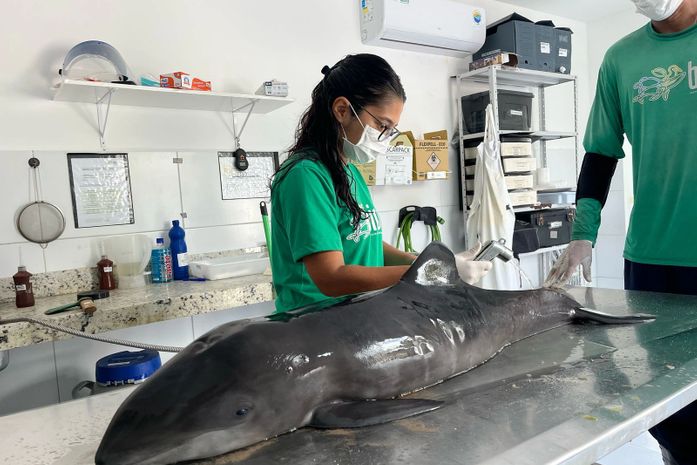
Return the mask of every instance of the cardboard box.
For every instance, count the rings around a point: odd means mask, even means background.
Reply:
[[[411,145],[402,144],[390,146],[386,154],[377,158],[376,163],[376,185],[412,185],[413,148]]]
[[[529,189],[533,188],[534,184],[533,175],[531,174],[524,175],[508,175],[504,176],[505,183],[508,190]]]
[[[501,157],[532,157],[533,155],[532,143],[530,139],[523,141],[524,140],[516,141],[506,141],[502,140],[501,145]]]
[[[494,65],[501,65],[515,67],[518,65],[518,58],[516,54],[509,52],[496,52],[495,54],[483,57],[470,63],[469,68],[470,71]]]
[[[433,132],[424,134],[424,139],[416,140],[411,132],[406,132],[402,134],[409,138],[414,148],[413,155],[413,162],[414,180],[419,181],[438,179],[447,179],[449,172],[449,144],[446,130]]]
[[[536,168],[536,158],[530,157],[508,157],[502,159],[504,173],[524,173],[534,171]]]
[[[522,190],[516,191],[509,192],[509,197],[511,202],[511,206],[513,207],[529,205],[534,205],[537,201],[537,192],[534,190]]]
[[[353,164],[361,174],[367,186],[372,186],[376,185],[376,162],[374,161],[370,163],[360,164]]]
[[[160,87],[169,88],[183,89],[207,91],[211,91],[212,89],[210,81],[205,81],[197,77],[191,76],[190,74],[182,72],[173,72],[175,73],[163,74],[160,75]]]
[[[274,79],[270,81],[265,81],[262,85],[257,91],[256,94],[259,95],[287,97],[289,91],[288,84]]]
[[[478,155],[478,147],[468,147],[466,148],[465,149],[465,160],[476,160],[476,159]]]

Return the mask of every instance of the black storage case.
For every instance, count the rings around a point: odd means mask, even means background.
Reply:
[[[532,252],[539,250],[540,246],[537,228],[529,223],[524,221],[516,220],[514,228],[512,249],[516,257],[520,254]]]
[[[537,235],[539,243],[539,247],[550,247],[569,243],[571,239],[572,224],[575,218],[575,208],[555,208],[550,209],[516,212],[516,228],[520,225],[520,229],[534,227],[537,231]]]
[[[572,32],[569,28],[555,27],[552,21],[541,21],[536,24],[516,12],[492,24],[487,27],[486,38],[485,42],[481,49],[473,55],[473,61],[495,54],[505,52],[515,53],[518,58],[517,66],[521,68],[569,74],[571,70],[571,38]]]
[[[537,56],[535,44],[535,34],[536,26],[533,22],[519,14],[514,13],[492,24],[487,27],[486,38],[485,42],[481,49],[473,55],[473,62],[485,56],[503,52],[510,52],[515,53],[518,57],[518,67],[529,69],[539,69],[537,65]]]
[[[504,130],[530,131],[531,125],[532,100],[535,94],[525,92],[521,92],[498,89],[499,129]],[[485,131],[485,110],[490,101],[490,95],[488,91],[461,97],[463,125],[468,133],[479,133]]]

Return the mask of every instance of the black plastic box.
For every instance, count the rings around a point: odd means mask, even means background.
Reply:
[[[555,27],[553,21],[542,21],[535,23],[520,14],[514,13],[492,24],[487,27],[486,38],[485,42],[481,49],[473,55],[473,61],[503,52],[516,53],[518,60],[517,66],[521,68],[569,74],[571,69],[571,30],[567,28],[561,28]]]
[[[539,69],[537,65],[537,56],[535,44],[535,32],[536,26],[533,22],[519,14],[514,13],[492,24],[487,27],[486,38],[485,42],[481,49],[473,55],[473,62],[485,56],[501,52],[508,52],[515,53],[518,58],[518,67],[529,69]]]
[[[529,131],[531,127],[532,101],[534,95],[531,93],[506,90],[498,90],[499,126],[499,130],[508,130]],[[467,133],[479,133],[485,131],[485,110],[490,101],[490,95],[488,91],[461,97],[464,128]]]
[[[557,208],[555,209],[546,209],[520,212],[516,212],[516,227],[520,226],[520,228],[533,227],[537,230],[537,235],[539,243],[539,247],[549,247],[566,244],[570,242],[571,238],[572,225],[575,218],[575,208]]]

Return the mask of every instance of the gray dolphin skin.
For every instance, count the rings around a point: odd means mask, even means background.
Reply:
[[[433,243],[424,250],[400,282],[387,290],[360,296],[330,307],[304,309],[259,319],[232,322],[217,327],[186,347],[126,399],[113,417],[95,456],[96,465],[162,465],[223,454],[303,427],[338,428],[367,426],[403,418],[439,408],[439,401],[405,398],[401,396],[436,384],[483,364],[511,343],[571,322],[591,321],[603,324],[644,322],[653,318],[645,315],[611,316],[585,309],[561,292],[544,289],[528,291],[490,291],[471,286],[459,280],[452,252],[441,243]]]

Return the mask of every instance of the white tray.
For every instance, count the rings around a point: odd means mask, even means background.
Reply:
[[[190,262],[189,267],[189,271],[192,276],[209,280],[215,280],[245,276],[263,273],[269,265],[269,258],[263,253],[254,253],[228,257],[222,257],[213,259]]]

